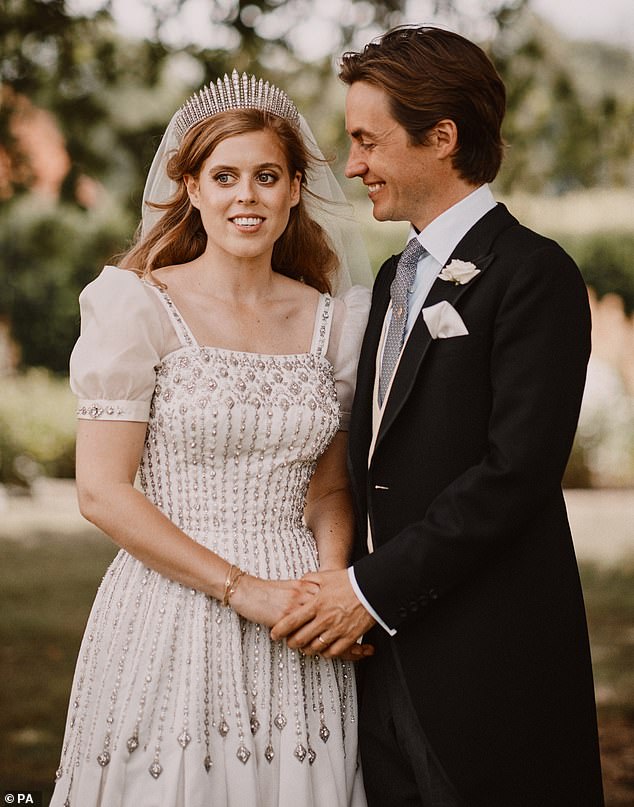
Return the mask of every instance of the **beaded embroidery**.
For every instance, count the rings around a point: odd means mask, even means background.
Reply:
[[[304,656],[269,638],[268,630],[245,620],[213,599],[160,576],[121,550],[107,572],[95,602],[79,657],[64,750],[57,776],[72,807],[72,784],[79,762],[107,768],[134,755],[146,754],[147,777],[160,781],[177,746],[181,754],[194,754],[205,776],[214,776],[216,762],[228,753],[245,765],[273,763],[285,747],[297,765],[317,765],[321,746],[336,732],[344,748],[346,726],[355,716],[353,675],[349,663]],[[332,365],[324,358],[330,331],[332,298],[321,296],[310,353],[280,356],[243,353],[199,346],[166,292],[152,286],[163,301],[181,341],[181,348],[165,357],[156,372],[156,382],[139,476],[145,495],[187,534],[244,570],[268,579],[296,578],[318,567],[317,548],[303,517],[305,494],[317,461],[340,425]]]

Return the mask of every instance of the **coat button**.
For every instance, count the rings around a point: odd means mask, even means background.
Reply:
[[[412,612],[416,612],[418,609],[418,602],[413,600],[409,604],[409,608]]]
[[[433,588],[429,590],[429,597],[433,600],[437,600],[439,596],[437,591]]]
[[[408,616],[408,612],[406,608],[402,607],[399,610],[399,616],[403,619],[404,619]]]
[[[423,594],[419,596],[419,601],[420,605],[425,606],[428,604],[429,598],[427,594]]]

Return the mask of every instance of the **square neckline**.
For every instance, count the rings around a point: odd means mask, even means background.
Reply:
[[[140,278],[141,282],[147,287],[152,288],[167,312],[171,324],[181,344],[179,348],[169,352],[162,360],[185,349],[190,348],[255,358],[279,360],[310,356],[315,356],[331,364],[326,357],[332,321],[331,312],[333,298],[330,294],[319,292],[319,299],[316,308],[310,346],[310,350],[291,353],[268,353],[233,349],[199,343],[181,312],[166,289]]]

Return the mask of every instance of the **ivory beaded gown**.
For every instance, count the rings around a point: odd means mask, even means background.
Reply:
[[[357,759],[356,705],[353,667],[348,663],[304,656],[269,638],[269,629],[247,621],[216,600],[160,575],[121,549],[107,571],[92,608],[78,658],[52,807],[318,807],[363,807],[365,801]],[[303,516],[306,490],[316,463],[340,426],[341,409],[336,389],[350,385],[369,300],[365,289],[354,288],[343,303],[324,294],[320,296],[311,350],[303,355],[264,355],[199,346],[166,292],[143,282],[131,273],[109,266],[82,294],[82,332],[71,361],[71,381],[80,398],[79,417],[149,421],[139,477],[144,494],[188,535],[252,574],[271,579],[297,578],[318,567],[317,547]],[[342,378],[326,355],[334,314],[342,320],[339,351]]]

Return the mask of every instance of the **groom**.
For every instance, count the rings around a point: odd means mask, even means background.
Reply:
[[[346,126],[352,142],[346,175],[363,179],[378,221],[409,220],[411,240],[402,256],[389,257],[378,274],[359,369],[350,439],[350,467],[359,534],[355,561],[349,570],[310,575],[321,586],[312,603],[278,623],[272,634],[309,653],[340,654],[364,633],[377,652],[360,667],[364,678],[359,729],[368,803],[375,807],[597,807],[603,804],[591,667],[583,602],[561,485],[576,426],[590,348],[590,324],[586,291],[576,266],[557,244],[525,228],[493,197],[488,185],[498,173],[503,151],[500,129],[505,109],[504,85],[483,50],[456,34],[431,27],[393,29],[361,52],[344,54],[340,76],[347,85]]]

